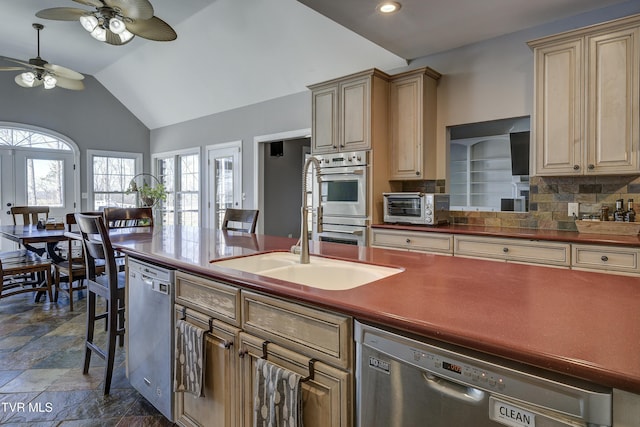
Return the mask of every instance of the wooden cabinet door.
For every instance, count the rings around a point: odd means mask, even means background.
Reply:
[[[576,39],[535,48],[535,101],[534,112],[535,170],[537,175],[573,175],[582,174],[583,136],[583,83],[584,79],[583,60],[583,38]]]
[[[303,422],[305,427],[349,427],[353,425],[353,394],[351,374],[320,362],[314,362],[314,379],[302,383],[302,403]],[[245,427],[253,427],[253,412],[255,373],[255,361],[263,356],[262,347],[264,339],[242,332],[240,336],[240,366],[241,398],[242,404],[240,426]],[[288,350],[271,342],[267,347],[267,359],[283,368],[291,370],[305,377],[309,374],[309,358],[304,355]]]
[[[176,411],[175,420],[177,424],[186,427],[197,427],[216,426],[233,427],[238,426],[239,419],[238,414],[239,407],[238,394],[238,361],[237,352],[239,329],[215,319],[212,323],[213,328],[205,337],[205,367],[204,396],[198,398],[188,393],[176,392]],[[192,323],[204,329],[209,329],[208,317],[191,310],[187,310],[187,320]],[[181,316],[181,307],[176,305],[176,316]]]
[[[312,90],[312,151],[315,153],[328,153],[338,151],[339,128],[338,123],[339,118],[338,85],[334,84]]]
[[[371,141],[370,137],[371,127],[371,77],[367,76],[344,81],[340,85],[340,127],[339,138],[341,151],[365,150],[371,148]]]
[[[604,174],[637,173],[639,169],[638,157],[639,153],[640,91],[639,83],[640,65],[640,27],[632,27],[617,31],[600,34],[587,37],[588,84],[587,89],[587,136],[588,152],[585,174]]]
[[[390,90],[391,163],[390,179],[414,179],[421,176],[422,172],[422,95],[422,75],[409,78],[391,81]]]

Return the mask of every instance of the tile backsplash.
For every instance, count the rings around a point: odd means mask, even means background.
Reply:
[[[577,177],[530,177],[530,186],[529,212],[489,212],[451,211],[451,224],[462,224],[492,226],[576,231],[574,219],[567,215],[568,202],[580,202],[580,214],[598,214],[602,206],[607,205],[612,213],[615,209],[615,201],[621,198],[625,200],[625,210],[628,199],[633,199],[636,212],[640,206],[640,176],[599,176]],[[419,191],[441,193],[445,192],[445,180],[428,180],[426,181],[406,181],[402,183],[402,191]]]

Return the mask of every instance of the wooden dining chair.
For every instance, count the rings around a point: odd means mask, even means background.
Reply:
[[[96,354],[106,362],[103,387],[103,391],[105,395],[109,394],[113,370],[117,340],[119,339],[119,346],[123,347],[125,330],[124,318],[125,312],[125,288],[126,276],[124,272],[120,271],[116,262],[114,249],[111,243],[108,230],[102,215],[88,215],[77,213],[75,215],[82,239],[83,248],[86,264],[87,300],[87,318],[85,350],[83,373],[88,374],[92,353]],[[107,331],[106,345],[100,346],[94,340],[94,334],[96,322],[102,319],[106,319]],[[97,314],[97,297],[105,298],[106,302],[106,311]],[[100,265],[104,266],[104,274],[98,273]]]
[[[57,301],[59,292],[63,292],[67,294],[69,298],[69,310],[73,312],[73,293],[79,291],[86,289],[85,279],[86,277],[86,265],[81,240],[74,238],[69,238],[57,246],[63,256],[59,257],[59,260],[54,260],[52,264],[54,273],[53,277],[54,287],[54,300]],[[79,232],[74,212],[65,215],[65,230],[68,232]],[[104,265],[97,265],[97,274],[104,272]],[[85,215],[102,215],[102,212],[84,212]],[[66,288],[62,285],[67,284]]]
[[[42,220],[46,221],[48,218],[50,210],[49,206],[12,206],[10,210],[13,220],[13,225],[37,225],[38,221]]]
[[[0,254],[0,298],[28,292],[40,292],[46,290],[50,301],[54,301],[52,290],[51,261],[43,258],[31,251],[24,249]]]
[[[108,228],[148,227],[153,227],[153,210],[151,207],[129,208],[121,208],[109,207],[104,209],[104,216],[106,224]]]
[[[222,230],[241,231],[248,233],[255,233],[256,226],[259,212],[258,210],[230,209],[226,209],[224,218],[221,227]]]

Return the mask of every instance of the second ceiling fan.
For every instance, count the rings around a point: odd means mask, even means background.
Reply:
[[[37,12],[35,16],[46,19],[65,21],[80,21],[83,27],[96,39],[112,45],[122,45],[127,43],[136,36],[155,41],[171,41],[176,39],[177,35],[171,26],[159,18],[155,17],[153,7],[148,0],[72,0],[83,5],[95,7],[95,11],[69,7],[61,7],[45,9]]]

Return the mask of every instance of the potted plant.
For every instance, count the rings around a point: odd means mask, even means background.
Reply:
[[[167,197],[165,186],[157,178],[150,174],[143,173],[136,175],[130,182],[126,193],[137,193],[139,202],[142,206],[149,207],[153,207],[160,201],[165,201]],[[155,180],[152,186],[149,184],[148,180]]]

